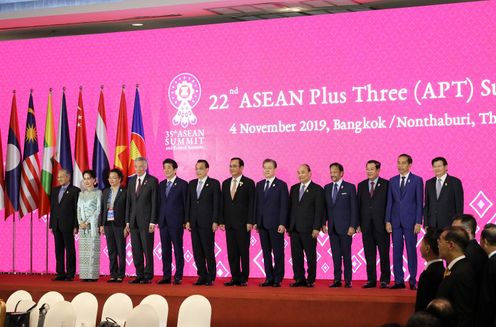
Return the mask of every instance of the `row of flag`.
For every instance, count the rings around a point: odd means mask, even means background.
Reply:
[[[19,219],[38,209],[38,217],[42,217],[50,213],[50,196],[52,188],[58,185],[56,177],[60,169],[65,169],[71,172],[74,186],[81,187],[83,178],[82,173],[89,168],[88,151],[82,91],[80,87],[76,119],[76,125],[74,157],[74,163],[72,160],[65,89],[63,93],[57,136],[55,132],[55,127],[52,109],[52,89],[48,95],[44,140],[43,158],[40,170],[38,139],[32,90],[29,97],[24,143],[24,151],[21,156],[20,136],[18,123],[16,93],[13,94],[8,135],[5,170],[4,165],[1,132],[0,136],[0,210],[5,209],[5,219],[19,211]],[[146,155],[142,114],[138,86],[136,89],[131,134],[129,139],[125,93],[123,86],[121,94],[114,159],[114,167],[120,169],[124,174],[123,186],[127,181],[127,177],[135,174],[133,160],[138,157]],[[102,189],[108,185],[107,176],[110,169],[109,161],[107,130],[103,86],[100,93],[93,148],[92,167],[97,176],[98,187]]]

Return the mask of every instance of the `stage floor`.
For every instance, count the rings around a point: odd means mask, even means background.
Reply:
[[[168,326],[176,326],[179,306],[188,295],[199,294],[206,296],[212,304],[212,327],[227,326],[295,326],[376,327],[387,322],[405,323],[413,311],[416,293],[410,290],[362,289],[363,282],[354,281],[352,289],[332,289],[328,287],[329,281],[318,280],[313,288],[289,288],[290,280],[285,280],[281,288],[259,287],[260,279],[250,279],[247,287],[226,287],[222,284],[228,279],[219,278],[212,287],[191,285],[197,278],[189,277],[185,278],[182,285],[159,285],[155,284],[137,285],[127,284],[127,278],[123,284],[106,283],[107,277],[103,277],[96,283],[82,282],[78,280],[71,282],[51,282],[52,275],[36,275],[4,274],[0,276],[0,298],[7,299],[15,290],[24,289],[31,293],[35,302],[46,292],[53,290],[62,293],[69,302],[80,292],[91,292],[99,299],[99,317],[105,300],[111,293],[122,292],[128,294],[136,305],[146,296],[153,293],[162,295],[167,299],[169,306]],[[160,279],[156,277],[155,282]]]

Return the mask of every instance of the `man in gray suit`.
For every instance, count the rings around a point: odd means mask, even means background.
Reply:
[[[147,173],[148,164],[146,158],[139,157],[134,160],[134,164],[136,175],[130,178],[128,182],[126,209],[126,230],[130,232],[133,258],[133,260],[136,270],[136,278],[129,282],[133,284],[146,284],[151,283],[154,271],[153,264],[153,250],[155,225],[157,222],[159,197],[158,186],[158,179],[152,176]],[[144,257],[146,260],[146,267],[144,263]]]

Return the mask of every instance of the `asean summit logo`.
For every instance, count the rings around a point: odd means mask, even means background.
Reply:
[[[178,110],[172,120],[173,126],[181,125],[182,128],[186,128],[190,125],[196,125],[198,120],[196,116],[193,112],[193,108],[198,104],[201,96],[201,86],[199,80],[195,75],[188,73],[181,73],[174,77],[170,83],[168,91],[169,102]]]

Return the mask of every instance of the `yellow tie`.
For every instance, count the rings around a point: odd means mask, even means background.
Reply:
[[[237,179],[233,179],[232,182],[232,186],[230,192],[231,193],[231,197],[233,200],[236,192],[237,186]]]

